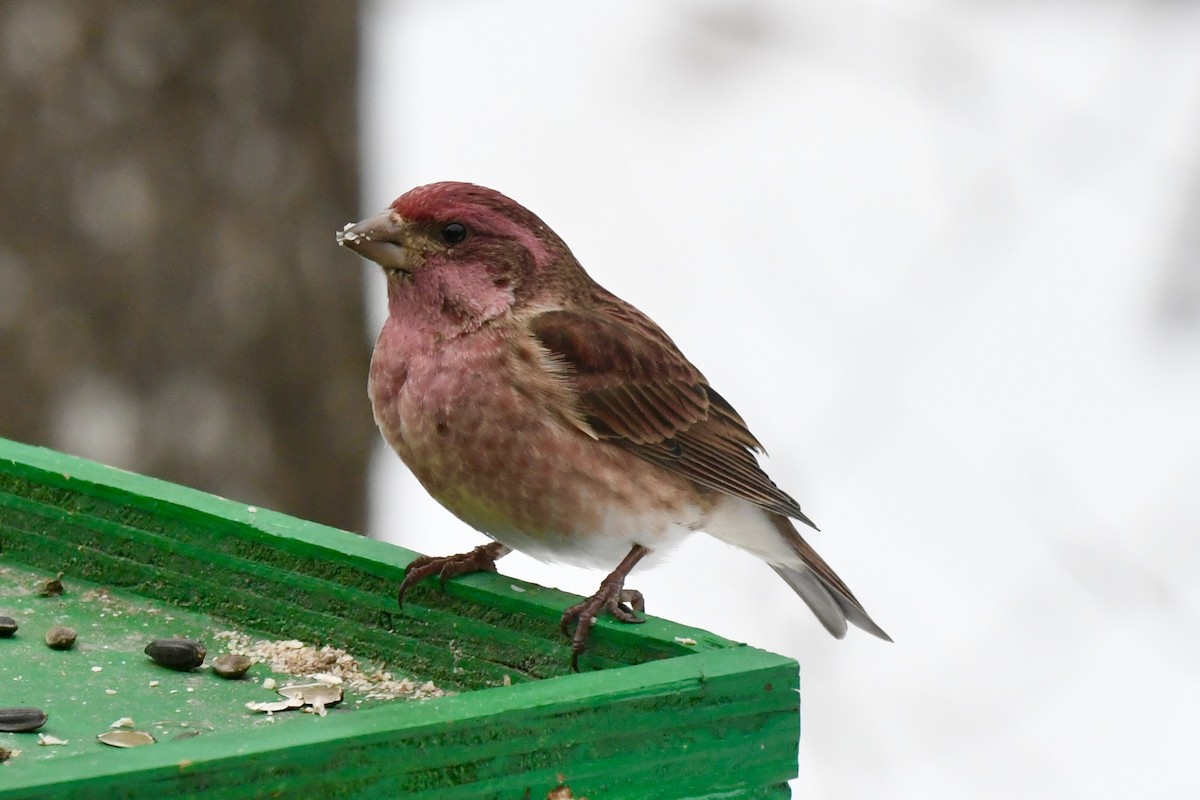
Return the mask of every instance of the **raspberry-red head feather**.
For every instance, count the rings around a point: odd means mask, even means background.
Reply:
[[[446,181],[417,187],[400,196],[391,204],[391,208],[406,219],[421,222],[440,220],[447,215],[466,214],[475,214],[485,209],[500,211],[515,207],[536,220],[534,215],[521,207],[514,201],[497,191],[470,183]]]
[[[444,224],[455,222],[465,225],[469,233],[517,241],[523,245],[539,266],[550,263],[569,251],[565,244],[540,218],[516,202],[497,191],[465,182],[441,182],[415,188],[395,200],[390,208],[406,220],[416,224]]]

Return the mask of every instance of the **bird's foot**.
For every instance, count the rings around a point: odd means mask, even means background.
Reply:
[[[560,623],[560,629],[564,635],[571,638],[571,671],[578,672],[578,657],[585,651],[590,632],[597,620],[597,616],[603,608],[621,622],[630,623],[645,622],[633,612],[645,612],[644,598],[639,591],[624,589],[624,580],[635,564],[650,551],[646,548],[636,544],[618,567],[603,580],[597,592],[585,600],[566,609],[563,613]],[[573,634],[569,627],[572,620],[576,622]]]
[[[498,542],[492,542],[475,548],[469,552],[443,557],[421,556],[410,563],[405,570],[405,576],[398,589],[397,602],[402,608],[405,595],[413,586],[426,578],[434,575],[438,575],[440,587],[444,590],[447,579],[461,575],[485,571],[496,572],[495,561],[510,552],[509,548]]]

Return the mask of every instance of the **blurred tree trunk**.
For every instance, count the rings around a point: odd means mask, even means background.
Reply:
[[[365,390],[368,357],[359,262],[334,246],[334,230],[358,216],[356,94],[358,9],[354,2],[157,2],[5,0],[0,12],[0,436],[49,446],[357,531],[362,526],[368,452],[375,435]]]

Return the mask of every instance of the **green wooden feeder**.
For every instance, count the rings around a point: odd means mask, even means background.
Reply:
[[[412,551],[59,453],[0,439],[0,613],[18,620],[19,632],[0,641],[0,707],[41,707],[50,718],[37,733],[0,733],[0,748],[19,752],[0,765],[0,798],[174,798],[343,797],[388,798],[653,800],[675,798],[786,798],[796,770],[799,729],[798,667],[795,661],[656,618],[636,627],[601,619],[577,675],[568,671],[569,649],[557,631],[561,610],[579,598],[493,573],[452,580],[443,593],[432,580],[414,589],[400,612],[394,593]],[[248,709],[245,703],[280,699],[268,686],[301,680],[261,662],[242,680],[223,680],[207,666],[186,673],[164,669],[142,653],[154,637],[184,636],[205,641],[210,660],[231,644],[228,631],[264,647],[323,651],[328,673],[352,658],[360,673],[394,687],[407,676],[425,700],[388,699],[359,686],[323,715],[296,710],[266,714]],[[114,724],[152,734],[157,743],[129,749],[108,748],[96,738]],[[42,637],[55,624],[76,628],[79,639],[70,651],[50,650]],[[63,594],[42,596],[46,582],[62,572]]]

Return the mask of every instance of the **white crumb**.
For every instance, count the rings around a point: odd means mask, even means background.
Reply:
[[[326,645],[319,648],[296,640],[256,640],[245,634],[234,631],[219,631],[214,636],[224,641],[229,652],[245,655],[254,662],[266,664],[271,671],[341,686],[351,693],[358,694],[369,700],[420,699],[442,696],[446,693],[430,681],[420,685],[408,678],[397,678],[387,671],[365,667],[348,652]],[[261,685],[266,689],[273,689],[276,683],[268,677]]]

